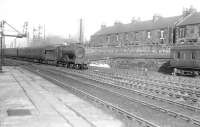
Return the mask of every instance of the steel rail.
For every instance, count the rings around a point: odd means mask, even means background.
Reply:
[[[114,93],[121,96],[126,98],[131,101],[133,101],[137,103],[144,104],[142,105],[147,106],[153,109],[157,109],[162,112],[166,112],[169,115],[171,115],[175,117],[178,117],[186,121],[190,121],[193,124],[200,126],[200,121],[194,118],[192,118],[188,116],[181,113],[176,113],[178,112],[171,111],[167,109],[163,108],[159,106],[154,105],[143,101],[141,101],[137,99],[135,99],[126,95],[121,94],[117,92],[109,90],[105,88],[91,84],[87,83],[89,85],[94,87],[103,89],[104,90],[108,91],[112,93]],[[69,77],[75,80],[79,80],[81,83],[80,79],[75,78],[72,76],[67,76],[68,77]],[[58,72],[51,70],[53,71],[49,71],[52,73],[58,73]],[[105,82],[104,81],[105,85],[107,84],[111,85],[109,83]],[[120,87],[125,89],[127,90],[129,89],[122,87]],[[113,86],[117,86],[112,84],[111,84]],[[62,72],[61,69],[60,71]],[[65,76],[66,78],[66,74]]]
[[[133,118],[140,122],[144,123],[145,127],[162,127],[158,125],[148,121],[140,117],[126,111],[118,106],[116,106],[112,104],[111,103],[98,98],[92,95],[87,93],[82,90],[80,90],[74,87],[64,83],[52,77],[41,73],[40,70],[31,70],[30,68],[24,67],[26,69],[32,72],[36,73],[41,76],[53,82],[56,82],[60,86],[64,88],[68,87],[69,88],[74,91],[82,94],[88,98],[89,98],[95,101],[96,102],[100,103],[108,107],[112,108],[112,110],[119,112],[121,115],[121,113],[128,118],[128,119]]]

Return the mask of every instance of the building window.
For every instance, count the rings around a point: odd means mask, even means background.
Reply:
[[[116,34],[116,41],[119,41],[119,34]]]
[[[160,39],[164,39],[164,30],[161,30],[160,33]]]
[[[150,39],[151,38],[151,34],[149,30],[147,33],[147,38]]]
[[[190,28],[190,33],[193,34],[194,32],[194,26],[193,24]]]
[[[107,39],[108,44],[110,41],[110,36],[108,34]]]
[[[184,38],[185,36],[185,28],[183,27],[184,28],[179,28],[179,36],[180,38]]]
[[[177,57],[179,60],[181,55],[180,52],[177,52]]]
[[[199,38],[200,36],[200,25],[199,27]]]
[[[125,35],[125,40],[128,41],[129,36],[127,32]]]
[[[194,52],[192,52],[191,58],[194,59],[196,59],[196,56]]]
[[[137,31],[135,34],[135,40],[138,41],[139,41],[139,33]]]
[[[176,59],[176,53],[174,53],[173,56],[174,59]]]
[[[183,53],[183,59],[186,60],[186,53]]]

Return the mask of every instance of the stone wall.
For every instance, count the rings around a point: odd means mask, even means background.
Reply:
[[[151,58],[169,58],[170,54],[170,48],[169,46],[157,45],[144,45],[142,46],[138,46],[120,47],[110,47],[92,48],[86,48],[86,56],[90,57],[94,56],[94,58],[97,57],[96,59],[100,58],[111,57],[134,57]]]

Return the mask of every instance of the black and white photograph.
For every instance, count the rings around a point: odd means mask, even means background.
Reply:
[[[200,127],[200,0],[0,0],[0,127]]]

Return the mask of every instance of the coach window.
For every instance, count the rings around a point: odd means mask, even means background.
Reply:
[[[126,33],[125,36],[125,40],[128,41],[129,37],[128,33]]]
[[[160,33],[160,39],[163,39],[164,37],[164,30],[161,30]]]
[[[108,34],[107,39],[107,43],[110,43],[110,36]]]
[[[177,52],[177,57],[179,60],[181,55],[180,52]]]
[[[139,41],[139,33],[137,31],[135,34],[135,40],[138,41]]]
[[[191,55],[192,59],[196,59],[195,53],[193,51],[192,53],[192,57]]]
[[[186,53],[183,53],[183,59],[186,60]]]
[[[116,41],[119,41],[119,34],[116,34]]]

